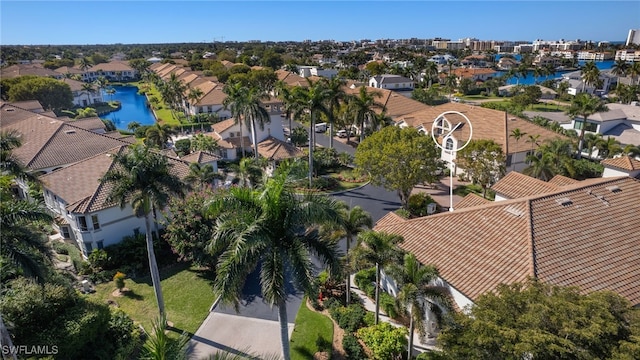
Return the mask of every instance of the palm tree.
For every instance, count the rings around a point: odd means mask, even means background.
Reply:
[[[526,141],[526,142],[531,144],[531,151],[529,155],[533,155],[534,153],[534,147],[539,145],[538,140],[539,139],[541,135],[539,134],[531,135],[531,133]]]
[[[296,110],[299,104],[295,101],[291,87],[282,81],[278,81],[275,86],[276,95],[283,103],[285,117],[289,122],[289,134],[291,134],[292,128],[292,115],[296,113],[299,110]]]
[[[608,111],[608,107],[598,98],[586,93],[579,93],[573,98],[570,107],[565,113],[570,116],[576,121],[576,117],[580,116],[582,118],[582,122],[579,137],[578,152],[577,156],[578,158],[582,156],[582,151],[584,143],[584,138],[587,125],[587,118],[596,113]]]
[[[246,93],[245,106],[244,110],[245,118],[249,120],[249,122],[254,150],[254,155],[257,160],[260,156],[258,151],[257,134],[256,125],[262,130],[264,130],[264,124],[271,121],[269,114],[262,103],[262,100],[268,97],[268,95],[264,94],[256,87],[250,87]]]
[[[449,292],[446,287],[434,285],[439,276],[437,269],[432,266],[422,266],[413,254],[405,254],[403,264],[392,264],[385,269],[386,273],[394,279],[399,290],[397,299],[403,309],[407,310],[409,314],[409,326],[408,359],[412,358],[414,332],[416,326],[421,336],[426,336],[424,326],[426,307],[433,311],[437,305],[451,312],[453,310],[449,300]]]
[[[309,137],[309,171],[308,178],[310,187],[312,186],[313,170],[313,155],[315,144],[315,122],[318,116],[322,113],[328,116],[329,111],[326,106],[330,94],[320,81],[314,82],[307,78],[307,87],[301,86],[294,88],[292,96],[295,104],[293,107],[295,110],[294,117],[300,117],[303,113],[308,112],[310,116]]]
[[[321,80],[328,93],[326,106],[328,111],[329,133],[329,147],[333,149],[333,125],[337,122],[338,110],[341,104],[348,97],[344,89],[346,82],[338,77],[333,78],[329,79],[324,78]]]
[[[194,88],[188,87],[188,92],[187,97],[190,102],[189,104],[197,105],[200,100],[204,94],[202,90],[199,88]]]
[[[82,57],[79,61],[78,63],[79,67],[83,72],[87,70],[87,69],[91,67],[91,61],[87,58],[86,57]]]
[[[167,333],[167,327],[166,316],[162,315],[152,323],[152,333],[146,333],[147,340],[144,345],[140,359],[145,360],[188,360],[188,346],[189,338],[186,332],[183,332],[178,339],[172,339]]]
[[[166,157],[152,151],[149,147],[137,144],[122,150],[113,156],[113,165],[100,180],[101,184],[111,186],[106,200],[109,203],[118,203],[121,208],[131,204],[135,216],[145,218],[145,234],[151,277],[161,318],[165,315],[164,302],[160,282],[160,277],[153,247],[150,219],[150,215],[155,213],[156,209],[161,210],[165,208],[170,195],[183,197],[184,193],[184,186],[178,177],[171,172],[171,165]]]
[[[340,219],[339,232],[340,236],[346,238],[346,252],[345,254],[347,263],[346,290],[346,304],[349,305],[350,301],[350,291],[351,287],[350,282],[350,275],[349,256],[350,246],[353,240],[358,234],[366,229],[371,229],[373,226],[373,222],[370,214],[361,207],[359,205],[349,209],[346,205],[340,212]]]
[[[242,123],[245,112],[247,95],[248,89],[243,86],[241,82],[236,82],[236,83],[224,85],[223,91],[227,96],[223,101],[224,110],[229,110],[236,123],[234,124],[239,124],[240,132],[240,138],[242,153],[242,157],[245,157],[244,137],[242,131]]]
[[[13,153],[14,149],[19,147],[22,145],[21,134],[15,130],[4,130],[0,132],[0,173],[4,174],[8,174],[20,179],[33,181],[37,181],[36,177],[32,175],[26,170],[18,159]]]
[[[91,94],[95,93],[96,89],[95,90],[94,84],[90,83],[83,83],[82,86],[82,90],[87,92],[87,104],[91,104]]]
[[[223,177],[219,174],[215,172],[213,166],[210,164],[202,164],[194,162],[189,165],[189,174],[185,177],[185,181],[195,186],[197,190],[202,190],[206,187],[212,185],[215,180],[221,180]]]
[[[618,76],[616,90],[619,88],[620,84],[620,77],[625,77],[630,67],[628,63],[624,60],[620,59],[615,61],[614,65],[612,66],[611,71],[612,74]]]
[[[401,259],[402,252],[396,245],[403,241],[402,237],[398,235],[381,232],[371,231],[362,232],[357,236],[360,243],[351,253],[352,261],[355,265],[356,269],[360,269],[373,266],[376,266],[375,311],[375,324],[379,323],[379,298],[381,269]]]
[[[634,158],[639,158],[640,156],[640,146],[628,145],[626,145],[623,150],[623,154],[630,156]]]
[[[621,147],[619,142],[615,138],[608,136],[606,140],[603,140],[596,145],[599,151],[598,152],[599,157],[603,159],[612,157],[617,154],[622,152],[623,148]]]
[[[555,176],[555,168],[553,162],[551,153],[542,153],[540,157],[532,154],[527,157],[529,161],[530,166],[524,169],[522,173],[544,181],[548,181]]]
[[[360,132],[360,143],[364,137],[364,130],[365,122],[369,122],[374,129],[379,125],[376,122],[377,119],[375,109],[380,109],[385,112],[385,106],[381,103],[378,102],[374,99],[382,97],[381,93],[376,91],[370,92],[367,91],[366,87],[360,87],[358,95],[350,98],[348,102],[349,109],[353,117],[354,122],[358,125]]]
[[[166,145],[173,135],[176,135],[176,131],[169,125],[162,125],[157,122],[155,124],[147,129],[145,134],[146,136],[146,144],[150,146],[155,146],[161,149],[165,148]]]
[[[582,92],[585,92],[586,85],[593,85],[597,87],[600,80],[600,71],[597,67],[593,61],[590,61],[585,64],[581,72],[582,74],[581,76],[583,84]]]
[[[262,177],[263,173],[262,168],[258,159],[252,158],[244,158],[240,160],[239,165],[233,164],[229,164],[229,170],[235,174],[234,180],[237,180],[239,185],[245,187],[253,187],[257,185]]]
[[[127,127],[130,131],[135,132],[135,130],[141,126],[141,124],[135,121],[131,121],[127,126]]]
[[[288,279],[291,275],[294,287],[308,293],[312,290],[314,279],[314,270],[309,256],[314,252],[332,274],[340,273],[340,263],[336,244],[320,237],[316,226],[326,223],[336,222],[339,217],[339,205],[337,201],[325,196],[306,195],[301,197],[296,195],[288,185],[287,180],[291,167],[281,166],[273,177],[268,180],[262,190],[258,191],[243,187],[232,188],[227,196],[213,202],[211,209],[218,217],[213,237],[208,249],[213,254],[219,254],[216,279],[214,283],[214,293],[224,303],[231,303],[238,307],[243,286],[248,276],[260,265],[259,273],[261,289],[264,299],[269,305],[278,307],[282,353],[285,360],[290,360],[287,313],[286,308]]]
[[[429,61],[424,71],[425,72],[425,76],[429,79],[428,87],[431,88],[433,83],[433,79],[438,77],[439,70],[438,72],[438,66],[435,62],[431,61]]]
[[[216,140],[213,137],[202,134],[197,134],[191,138],[191,152],[200,151],[204,151],[216,154],[220,149],[220,147]]]
[[[634,62],[633,62],[628,70],[628,75],[632,77],[634,79],[636,79],[636,85],[640,85],[640,62],[636,61]]]
[[[516,145],[519,141],[519,140],[527,134],[526,132],[522,132],[519,128],[515,128],[517,129],[512,130],[509,136],[514,138],[516,141]]]

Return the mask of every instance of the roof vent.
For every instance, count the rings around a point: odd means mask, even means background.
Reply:
[[[561,199],[556,199],[556,202],[560,205],[564,206],[568,206],[572,204],[573,202],[568,198],[559,198]]]
[[[511,214],[517,217],[521,217],[525,212],[522,210],[518,209],[515,207],[510,205],[504,209],[507,213]]]
[[[5,110],[5,111],[10,112],[11,112],[15,111],[15,108],[8,108],[6,109]]]
[[[613,193],[618,193],[622,191],[617,185],[613,185],[611,186],[605,188]]]
[[[74,134],[77,132],[74,130],[67,130],[66,129],[65,134]]]
[[[508,119],[511,121],[515,121],[517,119],[514,117]]]

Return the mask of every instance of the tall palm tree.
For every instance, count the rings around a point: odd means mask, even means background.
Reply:
[[[527,134],[526,132],[523,132],[518,128],[512,130],[509,136],[514,138],[516,141],[516,145],[519,141],[519,140]]]
[[[600,71],[597,67],[593,61],[591,61],[586,63],[581,71],[581,76],[583,84],[582,92],[585,92],[586,85],[593,85],[597,88],[598,84],[600,80]]]
[[[135,130],[141,126],[141,124],[135,121],[131,121],[127,126],[127,129],[133,132],[135,132]]]
[[[113,166],[101,177],[100,182],[110,187],[106,201],[110,203],[118,203],[121,208],[131,205],[135,216],[145,218],[145,235],[151,276],[160,316],[165,316],[164,302],[160,282],[160,278],[153,245],[150,215],[157,210],[165,209],[170,196],[184,196],[184,186],[180,179],[171,172],[171,165],[166,157],[152,151],[149,147],[137,144],[122,150],[113,156]]]
[[[381,270],[391,264],[400,260],[402,256],[402,252],[396,245],[403,241],[402,236],[382,232],[370,231],[361,232],[358,236],[359,244],[351,253],[351,260],[356,269],[360,269],[373,266],[376,266],[375,311],[375,324],[379,323],[379,298]]]
[[[244,110],[245,114],[245,118],[249,120],[248,125],[250,125],[254,150],[254,156],[257,160],[260,156],[258,151],[257,134],[257,126],[263,131],[265,123],[270,123],[271,119],[269,114],[261,101],[269,97],[256,87],[250,87],[246,93],[245,106]]]
[[[361,207],[357,206],[350,208],[346,207],[340,210],[340,229],[339,231],[340,235],[346,239],[346,254],[345,254],[347,263],[346,290],[346,304],[349,305],[350,301],[350,291],[351,287],[350,282],[350,273],[349,258],[350,246],[352,242],[357,236],[358,234],[366,229],[371,229],[373,226],[373,222],[370,214]]]
[[[283,103],[285,117],[289,122],[288,130],[289,128],[289,135],[291,135],[292,127],[292,116],[298,111],[297,108],[299,105],[294,98],[294,94],[291,87],[282,81],[278,81],[275,86],[275,90],[277,98],[281,100]]]
[[[531,144],[531,151],[529,155],[533,155],[534,153],[534,147],[539,145],[538,139],[539,139],[541,135],[539,134],[534,134],[536,135],[530,134],[527,139],[526,142]]]
[[[259,183],[261,178],[262,178],[263,172],[258,159],[252,158],[244,158],[240,160],[239,164],[229,164],[229,170],[235,174],[234,180],[237,180],[239,185],[245,187],[255,187]]]
[[[190,104],[197,105],[200,100],[204,94],[203,91],[199,88],[194,88],[188,87],[188,91],[187,98],[189,100],[188,105],[190,109]]]
[[[528,158],[530,166],[524,169],[522,173],[544,181],[548,181],[555,176],[555,167],[553,163],[552,156],[550,153],[542,153],[541,156],[529,155]]]
[[[171,138],[171,137],[177,133],[170,125],[163,125],[157,122],[155,124],[147,129],[145,134],[146,136],[146,144],[148,145],[157,147],[161,149],[165,148],[167,143]]]
[[[202,164],[194,162],[189,165],[189,172],[184,180],[193,186],[200,191],[213,184],[215,180],[220,180],[223,178],[220,173],[215,172],[213,166],[210,164]]]
[[[579,136],[578,152],[577,156],[578,158],[582,156],[582,151],[584,143],[584,138],[587,125],[587,118],[595,113],[604,112],[609,110],[605,103],[598,98],[586,93],[578,93],[572,100],[569,108],[565,113],[574,119],[579,116],[582,118],[582,123]]]
[[[426,334],[424,321],[427,306],[432,311],[436,306],[452,312],[452,308],[449,298],[450,294],[446,287],[434,285],[439,276],[438,270],[432,266],[422,266],[413,254],[405,254],[403,264],[392,264],[385,269],[386,273],[394,279],[399,290],[397,299],[401,306],[409,312],[409,323],[408,359],[412,358],[414,332],[414,327],[418,329],[420,335],[424,336]]]
[[[360,133],[360,143],[364,138],[364,127],[366,122],[369,122],[374,129],[379,125],[376,122],[377,119],[375,109],[380,109],[385,112],[385,105],[375,100],[383,96],[381,93],[376,91],[369,92],[365,87],[360,87],[358,95],[351,97],[348,102],[349,108],[355,123],[358,125]]]
[[[83,71],[85,71],[89,68],[90,68],[92,64],[90,60],[87,58],[85,57],[81,57],[78,63],[79,68]]]
[[[242,157],[245,157],[244,136],[243,138],[242,125],[243,119],[245,112],[248,89],[239,82],[234,82],[236,83],[224,85],[223,91],[227,96],[223,101],[224,109],[230,111],[232,116],[235,120],[235,124],[239,124],[240,132],[240,138],[242,153]]]
[[[340,262],[336,244],[320,237],[317,229],[318,225],[337,221],[339,205],[337,201],[325,196],[297,196],[287,182],[290,168],[284,166],[279,168],[274,177],[268,180],[262,190],[254,190],[244,187],[232,188],[227,196],[213,202],[211,209],[218,217],[213,237],[208,249],[212,254],[219,254],[216,279],[214,283],[214,294],[220,298],[223,303],[231,303],[238,306],[244,284],[248,276],[260,265],[259,273],[261,289],[264,299],[269,305],[278,307],[282,353],[285,360],[290,360],[290,351],[286,305],[288,295],[286,289],[291,276],[294,287],[307,293],[312,290],[314,279],[314,271],[309,254],[314,253],[324,264],[332,275],[340,272]]]
[[[96,90],[93,83],[83,83],[81,89],[82,87],[82,90],[87,92],[87,104],[91,104],[91,95],[96,92]]]
[[[329,133],[329,147],[333,149],[333,125],[337,122],[338,110],[342,102],[348,97],[344,89],[345,83],[347,82],[337,77],[329,79],[324,78],[321,80],[328,93],[326,106],[328,111]]]
[[[618,89],[620,85],[620,77],[622,77],[626,76],[630,66],[629,65],[625,60],[620,59],[616,60],[611,69],[612,74],[618,76],[616,89]]]
[[[312,186],[313,170],[313,155],[315,144],[315,123],[318,117],[321,113],[328,117],[329,111],[326,106],[327,101],[330,95],[329,91],[324,87],[322,83],[318,81],[314,82],[307,77],[307,87],[300,86],[293,89],[293,99],[295,111],[294,116],[299,118],[304,112],[309,113],[310,117],[309,136],[309,171],[308,178],[310,187]]]
[[[607,139],[600,142],[596,145],[599,151],[598,153],[599,157],[603,159],[606,158],[610,158],[617,154],[622,152],[623,148],[621,147],[619,142],[614,138],[608,135]]]
[[[438,67],[436,63],[432,61],[428,61],[426,67],[424,71],[425,72],[425,76],[429,79],[428,86],[430,89],[432,86],[434,77],[435,78],[437,78],[439,72]]]
[[[213,137],[202,134],[197,134],[191,138],[191,146],[190,150],[194,152],[197,151],[204,151],[216,154],[220,149],[220,147],[216,140]]]
[[[628,70],[628,75],[632,77],[632,78],[636,80],[636,85],[640,85],[640,62],[636,61],[631,64],[631,65]]]

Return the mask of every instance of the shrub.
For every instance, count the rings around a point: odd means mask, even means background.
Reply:
[[[383,322],[376,325],[363,328],[358,330],[357,335],[373,353],[373,358],[377,360],[383,360],[394,359],[401,355],[406,347],[407,341],[406,337],[409,333],[405,327],[396,328],[388,323]]]
[[[364,292],[370,297],[374,296],[375,290],[375,277],[376,273],[375,266],[371,268],[362,270],[356,273],[354,280],[355,284]]]
[[[362,347],[358,341],[356,337],[351,334],[345,334],[343,338],[342,345],[346,353],[348,359],[352,359],[356,360],[365,359],[366,356]]]
[[[114,276],[113,279],[115,283],[117,288],[121,291],[125,286],[125,282],[124,281],[126,276],[127,275],[123,273],[118,271]]]
[[[63,243],[59,242],[54,242],[52,248],[53,246],[53,249],[56,253],[64,255],[69,255],[69,249]]]
[[[432,197],[425,193],[417,193],[410,196],[408,200],[408,209],[412,217],[422,217],[427,215],[427,206],[431,203],[435,203],[435,201]]]
[[[366,311],[360,304],[352,304],[347,307],[339,307],[330,309],[330,313],[339,326],[347,332],[351,333],[357,330],[365,325],[364,318]]]
[[[391,295],[386,292],[382,291],[379,293],[380,308],[391,318],[397,319],[399,315],[398,312],[395,300]]]
[[[411,217],[411,213],[407,210],[403,208],[400,208],[395,211],[396,214],[406,219],[408,219]]]
[[[324,308],[329,309],[333,309],[341,307],[343,305],[339,299],[332,297],[325,300],[324,300],[323,304]]]

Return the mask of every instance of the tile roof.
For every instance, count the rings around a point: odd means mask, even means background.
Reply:
[[[421,126],[430,133],[434,120],[441,114],[448,111],[457,111],[468,117],[473,124],[473,139],[490,139],[501,145],[504,151],[510,154],[531,150],[531,144],[522,139],[517,140],[509,135],[515,128],[530,135],[540,135],[538,142],[541,143],[548,140],[566,137],[528,121],[502,111],[452,102],[436,106],[423,105],[423,108],[417,111],[405,114],[395,119],[397,123],[404,120],[407,125],[417,128]],[[453,133],[463,135],[463,133],[469,130],[463,127]],[[455,120],[456,115],[446,115]]]
[[[103,63],[95,65],[88,69],[89,72],[104,71],[133,71],[134,69],[125,61],[109,61],[111,62]]]
[[[23,142],[21,146],[13,151],[18,160],[28,169],[35,170],[65,165],[77,162],[115,147],[128,144],[127,142],[87,130],[56,118],[31,113],[30,116],[5,124],[4,112],[1,126],[2,130],[15,130],[20,133]]]
[[[538,194],[551,192],[556,190],[560,187],[552,183],[546,182],[520,173],[515,171],[511,171],[502,178],[491,187],[495,192],[504,196],[510,199],[520,198]]]
[[[111,149],[58,170],[41,176],[44,186],[66,202],[68,211],[78,213],[91,213],[118,205],[106,201],[111,188],[110,184],[100,184],[100,178],[113,167],[113,155],[128,151],[128,146],[120,146]],[[171,167],[170,172],[182,179],[189,173],[188,163],[178,159],[167,157]]]
[[[460,201],[454,206],[456,210],[464,208],[472,207],[480,205],[484,205],[490,203],[491,203],[491,201],[473,193],[470,193],[467,195]]]
[[[215,87],[203,96],[198,103],[200,105],[206,105],[210,106],[213,105],[217,105],[222,106],[223,103],[227,96],[220,87]],[[214,85],[215,83],[210,82]]]
[[[212,125],[212,130],[217,133],[220,134],[223,132],[236,124],[236,122],[235,118],[232,118],[219,122]]]
[[[487,204],[395,223],[376,224],[375,230],[398,234],[404,237],[402,248],[415,254],[421,263],[436,265],[445,281],[474,301],[481,294],[492,290],[499,284],[525,280],[529,276],[535,276],[544,281],[562,286],[578,286],[586,292],[608,289],[616,292],[635,304],[640,304],[640,234],[640,221],[636,218],[640,210],[640,181],[627,177],[593,179],[566,186],[549,193]]]
[[[579,180],[577,180],[567,177],[560,175],[555,175],[553,178],[548,181],[548,184],[552,184],[560,187],[574,184],[579,183]]]
[[[269,160],[273,160],[277,161],[287,159],[299,157],[303,155],[303,152],[298,148],[291,144],[282,141],[270,136],[258,144],[258,153],[262,156]]]
[[[30,75],[46,77],[54,77],[58,78],[64,75],[53,70],[46,68],[39,64],[16,64],[0,69],[0,78],[13,78],[21,76]]]
[[[75,92],[83,90],[83,85],[86,84],[86,83],[68,78],[63,78],[65,79],[59,80],[69,85],[70,88],[72,92]]]
[[[630,156],[621,156],[621,157],[606,159],[601,161],[601,164],[605,165],[605,166],[617,168],[629,171],[640,170],[640,162],[634,158]]]
[[[190,154],[182,157],[181,160],[191,163],[195,162],[200,164],[205,163],[216,161],[222,159],[218,156],[205,151],[197,151],[195,152]]]
[[[90,118],[75,119],[71,119],[65,120],[65,122],[74,126],[87,130],[95,131],[96,130],[106,130],[106,127],[102,120],[98,117],[88,117]]]
[[[463,78],[472,78],[479,75],[492,74],[498,73],[494,70],[485,68],[456,68],[458,69],[453,69],[452,72],[456,77]]]
[[[56,68],[54,71],[55,71],[62,74],[81,74],[85,73],[81,69],[74,67],[63,66],[63,67]]]
[[[395,119],[404,115],[428,108],[429,106],[390,90],[365,86],[365,87],[369,93],[379,93],[381,97],[375,97],[375,101],[385,106],[385,113],[392,118]],[[345,93],[357,95],[359,92],[360,87],[354,86],[345,88]],[[383,110],[376,108],[375,112],[379,114]]]
[[[401,223],[408,220],[398,215],[393,211],[388,213],[377,221],[375,225],[376,226],[381,226],[379,227],[395,224]]]
[[[45,111],[41,104],[38,100],[27,100],[23,101],[20,101],[8,103],[6,103],[10,106],[17,107],[21,109],[36,113],[44,113]]]

